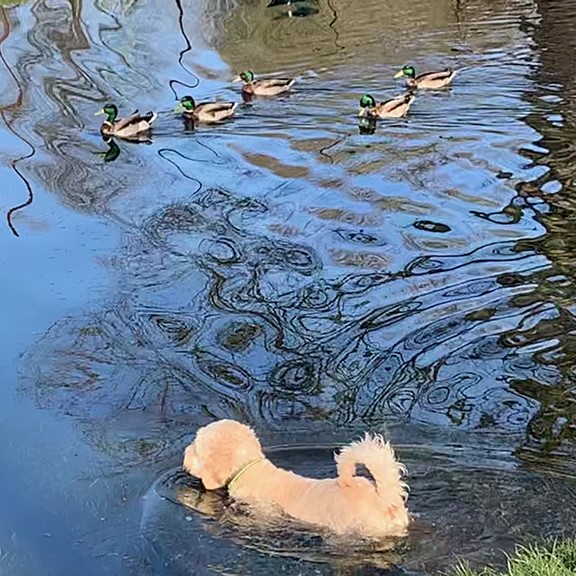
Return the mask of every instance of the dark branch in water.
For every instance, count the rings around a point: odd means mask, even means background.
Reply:
[[[31,153],[11,162],[12,168],[23,182],[28,192],[28,198],[22,203],[9,209],[6,214],[7,222],[9,228],[16,237],[20,236],[12,221],[13,215],[18,211],[32,204],[34,197],[32,188],[29,182],[17,167],[17,162],[32,157],[35,152],[33,147]],[[5,122],[4,113],[1,114]]]
[[[28,193],[28,198],[22,203],[9,209],[6,213],[7,224],[14,236],[19,237],[19,234],[12,221],[13,215],[18,211],[32,204],[34,197],[33,191],[29,182],[16,165],[21,161],[32,157],[35,153],[35,147],[15,130],[6,117],[6,112],[10,110],[14,110],[21,106],[23,95],[22,88],[16,76],[6,60],[1,48],[2,44],[8,37],[10,33],[10,23],[7,16],[5,8],[0,8],[0,16],[3,26],[3,30],[0,39],[0,59],[18,87],[18,95],[15,102],[6,106],[0,107],[0,114],[6,126],[14,136],[29,146],[30,152],[25,155],[11,161],[10,165],[17,175],[23,181]]]
[[[192,84],[187,84],[177,80],[170,80],[169,85],[174,95],[175,99],[179,99],[177,93],[173,86],[175,84],[190,88],[194,88],[198,86],[200,82],[199,77],[188,69],[183,63],[184,55],[192,50],[192,46],[184,26],[184,11],[181,0],[174,0],[179,13],[178,21],[180,30],[186,44],[186,48],[179,53],[178,63],[186,73],[194,77],[196,83]]]
[[[175,161],[168,158],[165,154],[169,152],[181,157],[187,160],[194,160],[193,158],[189,158],[175,150],[166,148],[158,150],[158,155],[163,159],[167,161],[175,167],[182,176],[195,182],[198,184],[198,187],[194,194],[202,189],[202,183],[197,179],[185,173],[181,167]]]
[[[338,13],[336,9],[332,4],[331,0],[327,0],[327,4],[329,8],[333,15],[333,20],[329,23],[329,27],[333,30],[335,36],[334,43],[337,49],[336,53],[346,48],[339,43],[339,33],[335,26],[335,25],[338,20]]]

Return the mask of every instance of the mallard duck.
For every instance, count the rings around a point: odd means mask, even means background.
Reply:
[[[148,112],[144,115],[140,115],[137,110],[131,115],[123,119],[118,119],[118,108],[114,103],[106,104],[103,109],[96,113],[96,115],[106,114],[107,116],[101,127],[101,134],[106,137],[116,137],[129,140],[139,140],[146,139],[147,133],[150,129],[152,124],[158,115],[153,112]]]
[[[438,89],[446,87],[452,82],[457,72],[449,68],[441,71],[426,72],[417,76],[414,67],[410,65],[406,65],[393,76],[396,78],[407,77],[406,85],[412,89],[416,88],[425,89]]]
[[[360,106],[358,115],[373,118],[397,118],[404,117],[407,113],[411,105],[415,98],[413,94],[409,93],[377,104],[374,98],[368,94],[363,96],[360,100]]]
[[[242,89],[245,94],[261,96],[275,96],[289,91],[295,82],[295,78],[285,79],[280,79],[276,78],[255,80],[254,73],[250,70],[248,70],[243,72],[232,81],[235,82],[243,82],[243,86]]]
[[[186,95],[181,98],[176,111],[181,111],[186,119],[207,123],[217,123],[232,117],[239,103],[224,101],[196,104],[192,96]]]

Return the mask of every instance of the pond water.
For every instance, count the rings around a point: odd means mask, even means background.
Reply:
[[[461,557],[475,565],[502,564],[516,542],[576,534],[575,395],[576,359],[575,229],[576,117],[576,0],[367,0],[363,2],[238,0],[32,0],[0,3],[0,208],[5,217],[0,231],[1,301],[0,431],[0,575],[256,574],[423,575],[446,569]],[[408,466],[414,529],[395,549],[334,545],[296,527],[251,525],[178,471],[183,449],[199,426],[225,416],[253,424],[277,463],[311,476],[332,476],[332,450],[370,428],[387,434]],[[290,96],[242,103],[232,122],[191,130],[173,111],[176,98],[191,92],[198,99],[242,99],[231,78],[247,67],[260,74],[299,77]],[[460,70],[450,90],[419,93],[407,119],[360,124],[356,115],[358,98],[365,92],[383,99],[403,90],[392,75],[408,61],[421,71],[449,66]],[[95,112],[111,99],[125,112],[153,109],[159,113],[150,144],[102,141]]]

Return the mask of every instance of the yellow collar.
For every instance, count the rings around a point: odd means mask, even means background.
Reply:
[[[233,484],[237,482],[241,476],[247,472],[251,468],[258,463],[266,459],[264,457],[260,457],[249,462],[244,466],[237,472],[236,472],[228,483],[228,487],[229,491],[232,488]]]

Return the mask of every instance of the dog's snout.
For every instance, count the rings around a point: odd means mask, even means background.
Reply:
[[[192,475],[197,476],[197,472],[198,464],[196,452],[193,444],[191,444],[186,448],[185,452],[183,464],[183,468]]]

